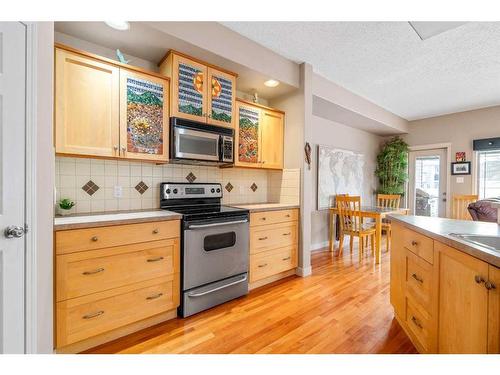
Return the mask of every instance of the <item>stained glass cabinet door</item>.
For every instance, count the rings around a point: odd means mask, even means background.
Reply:
[[[208,101],[208,123],[214,125],[234,127],[234,111],[236,78],[234,76],[213,68],[208,67],[208,91],[207,95]]]
[[[172,63],[173,67],[172,82],[172,105],[171,116],[178,117],[200,122],[207,122],[207,67],[197,62],[178,55],[174,54]]]
[[[237,124],[235,134],[235,143],[237,147],[235,151],[235,166],[242,166],[258,168],[261,168],[260,157],[260,152],[261,143],[260,139],[261,129],[261,113],[260,109],[244,103],[237,101],[236,102]]]
[[[169,138],[168,125],[169,121],[168,104],[169,83],[167,79],[131,71],[120,68],[120,156],[129,159],[137,159],[164,162],[168,161],[168,142]]]

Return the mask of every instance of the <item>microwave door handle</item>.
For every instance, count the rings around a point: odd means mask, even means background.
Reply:
[[[221,135],[219,135],[218,146],[218,153],[217,157],[219,161],[223,161],[224,150],[223,149],[223,136]]]

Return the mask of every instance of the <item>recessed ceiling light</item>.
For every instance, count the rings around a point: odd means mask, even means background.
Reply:
[[[130,26],[129,22],[125,21],[105,21],[105,22],[108,26],[117,30],[124,31],[129,29],[130,27]]]
[[[275,88],[273,87],[277,87],[280,83],[279,81],[272,79],[265,81],[264,84],[265,86]]]

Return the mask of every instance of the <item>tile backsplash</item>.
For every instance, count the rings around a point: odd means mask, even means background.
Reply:
[[[150,163],[82,158],[56,157],[56,201],[62,198],[71,198],[76,204],[71,212],[82,213],[136,209],[159,208],[159,186],[161,182],[217,182],[223,185],[223,203],[228,204],[273,202],[298,203],[300,174],[298,170],[273,171],[231,168],[222,169],[217,167],[197,166],[174,164],[157,165]]]

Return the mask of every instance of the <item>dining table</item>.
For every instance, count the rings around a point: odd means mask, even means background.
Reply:
[[[360,215],[363,218],[369,218],[375,220],[375,264],[379,264],[381,257],[382,220],[391,214],[400,214],[407,215],[410,209],[406,208],[396,208],[372,206],[361,206]],[[338,211],[336,207],[331,207],[329,210],[329,248],[331,252],[333,252],[336,239],[336,222],[338,214]]]

